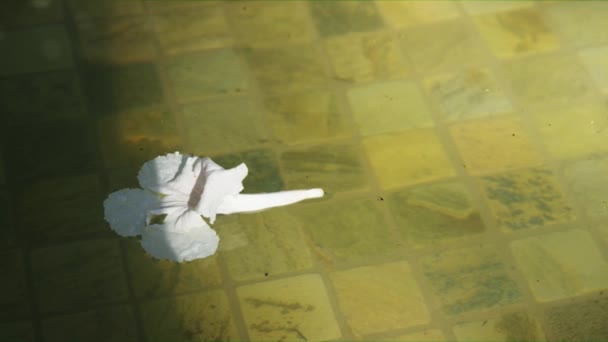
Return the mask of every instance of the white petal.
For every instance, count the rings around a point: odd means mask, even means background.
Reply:
[[[248,171],[247,166],[243,163],[231,169],[225,170],[208,158],[203,158],[203,173],[205,174],[206,180],[202,194],[196,210],[205,217],[210,219],[211,224],[215,221],[217,210],[226,196],[239,194],[243,189],[242,181],[247,175]]]
[[[146,223],[147,215],[148,211],[160,205],[160,198],[147,191],[139,189],[123,189],[118,191],[111,193],[104,202],[104,218],[110,225],[111,229],[121,236],[132,236],[142,234],[142,230]]]
[[[160,156],[150,161],[144,163],[138,174],[138,179],[141,186],[152,191],[166,195],[173,194],[184,194],[189,195],[194,187],[202,167],[199,158],[180,154],[178,151],[164,156]]]
[[[188,261],[208,257],[216,252],[219,242],[219,238],[214,230],[201,220],[205,226],[192,227],[189,231],[183,232],[172,231],[164,229],[159,225],[153,225],[146,228],[141,241],[142,247],[152,256],[159,259],[166,259],[177,262]]]
[[[207,226],[207,224],[202,218],[199,213],[186,207],[181,207],[171,212],[164,218],[163,223],[158,225],[163,229],[176,232],[186,232],[190,231],[193,227]]]
[[[310,189],[306,190],[293,190],[270,193],[250,194],[241,194],[226,196],[221,204],[217,209],[217,213],[222,214],[230,214],[244,212],[255,212],[275,207],[284,206],[292,204],[303,200],[323,197],[324,193],[322,189]]]

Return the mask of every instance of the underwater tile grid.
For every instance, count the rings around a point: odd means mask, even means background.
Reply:
[[[388,341],[495,340],[608,340],[608,122],[608,1],[196,1],[8,0],[0,4],[0,106],[3,138],[0,142],[0,222],[2,229],[0,341],[59,341],[360,340]],[[248,193],[315,187],[325,188],[325,198],[254,214],[221,216],[213,226],[222,239],[216,256],[180,264],[150,259],[135,240],[117,237],[104,221],[102,201],[112,190],[138,186],[135,175],[143,162],[174,150],[210,157],[227,168],[245,161],[251,170],[243,185]]]

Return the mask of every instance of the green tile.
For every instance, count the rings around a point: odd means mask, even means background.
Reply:
[[[103,219],[103,208],[102,204],[104,196],[98,175],[93,174],[67,178],[59,178],[29,183],[21,189],[17,203],[17,210],[20,227],[26,232],[30,243],[39,244],[64,241],[68,239],[87,237],[103,233],[110,236],[111,232]]]
[[[34,286],[37,295],[38,305],[42,313],[60,312],[70,310],[84,309],[107,303],[127,300],[128,295],[126,278],[122,264],[118,241],[111,239],[88,240],[34,250],[31,254],[32,270],[34,277]]]
[[[265,149],[252,150],[234,154],[212,156],[214,161],[226,169],[234,167],[243,162],[247,165],[249,172],[243,183],[245,189],[243,193],[271,192],[283,190],[284,186],[283,181],[280,175],[278,165],[276,154],[273,150]]]
[[[311,11],[320,33],[324,36],[343,34],[351,32],[361,32],[377,30],[382,28],[384,24],[381,16],[373,2],[357,2],[325,1],[321,2],[310,2]]]
[[[60,22],[63,18],[63,10],[61,1],[40,0],[36,1],[7,0],[3,2],[2,12],[0,14],[0,20],[6,28],[7,27],[35,26]]]
[[[186,130],[186,136],[189,141],[191,152],[201,156],[225,153],[229,151],[249,149],[268,141],[268,134],[264,120],[265,116],[264,109],[250,99],[243,97],[238,97],[230,99],[217,100],[187,105],[182,108],[184,125]]]
[[[73,64],[72,50],[70,41],[64,26],[42,26],[26,30],[12,31],[3,34],[3,39],[0,40],[0,50],[5,52],[0,55],[0,75],[4,76],[7,75],[63,69],[71,68]]]
[[[581,229],[572,229],[570,230],[541,235],[514,241],[510,244],[512,252],[519,265],[519,268],[527,279],[528,285],[534,297],[537,302],[549,302],[582,295],[608,288],[608,275],[604,270],[608,269],[608,264],[604,259],[600,250],[589,233]]]
[[[485,61],[486,51],[476,32],[471,29],[465,20],[451,20],[445,22],[408,28],[397,35],[404,53],[410,58],[419,73],[430,73],[447,70],[452,71],[461,70],[470,67],[483,65]]]
[[[76,73],[68,71],[14,76],[3,80],[1,86],[2,108],[10,124],[28,124],[60,119],[73,118],[83,116],[84,110],[82,94]]]
[[[141,303],[143,325],[147,341],[154,342],[179,341],[237,341],[242,340],[236,328],[228,299],[225,293],[221,290],[211,291],[182,296],[168,298],[145,302]]]
[[[39,125],[23,126],[15,127],[8,131],[5,149],[6,153],[5,160],[9,180],[15,181],[28,180],[41,177],[61,177],[70,175],[81,174],[91,171],[98,163],[93,152],[93,134],[89,130],[89,126],[78,120],[62,120]]]
[[[608,335],[608,326],[606,323],[608,320],[608,292],[602,291],[590,298],[572,303],[566,303],[546,309],[545,314],[546,319],[545,328],[546,334],[549,341],[600,341],[605,340]]]
[[[237,280],[265,279],[286,273],[306,270],[313,266],[312,257],[307,245],[302,242],[305,238],[301,231],[302,227],[301,223],[284,209],[277,208],[260,214],[228,216],[218,219],[217,226],[221,227],[218,232],[221,239],[220,248],[222,257],[232,277]]]
[[[350,200],[330,201],[290,207],[289,211],[310,237],[313,246],[313,251],[322,261],[332,263],[369,262],[370,258],[384,257],[394,255],[400,246],[400,242],[393,235],[381,211],[375,204],[376,199],[359,198]]]
[[[0,324],[0,340],[6,341],[35,342],[35,335],[33,325],[31,322],[13,322],[7,323]]]
[[[420,258],[421,267],[433,293],[440,303],[443,309],[447,314],[452,315],[485,310],[515,303],[521,299],[522,295],[515,282],[509,275],[509,265],[502,261],[495,246],[480,246],[476,245],[461,249],[441,252]]]
[[[134,16],[143,13],[144,9],[142,0],[109,0],[105,1],[87,0],[63,0],[69,7],[69,9],[75,13],[80,15],[81,19],[90,18],[102,18],[122,16]]]
[[[554,175],[548,169],[536,168],[515,172],[481,178],[480,183],[485,197],[488,201],[491,210],[500,227],[507,231],[513,231],[532,228],[557,223],[567,222],[574,219],[574,213]]]
[[[491,316],[485,319],[463,322],[458,323],[452,327],[458,341],[545,341],[544,335],[539,320],[526,312],[518,311],[503,313],[499,317]]]
[[[7,250],[16,246],[17,240],[15,225],[15,220],[13,214],[13,208],[14,202],[11,197],[10,193],[0,187],[0,247],[3,250]]]
[[[116,341],[139,341],[137,331],[135,325],[135,318],[132,308],[125,306],[118,306],[116,307],[107,307],[98,309],[64,316],[44,318],[42,322],[43,337],[45,341],[89,341],[93,342]]]
[[[6,183],[6,179],[5,162],[4,158],[5,154],[3,150],[4,150],[2,145],[0,142],[0,185],[5,185]],[[1,116],[0,119],[1,121]]]
[[[317,89],[317,90],[268,97],[264,103],[268,111],[268,122],[272,129],[274,138],[287,144],[326,139],[330,138],[350,136],[354,134],[350,118],[340,99],[339,94],[334,91]]]
[[[585,68],[575,56],[564,54],[548,54],[523,59],[516,59],[504,65],[506,76],[514,93],[524,104],[529,105],[548,103],[567,103],[574,100],[588,98],[592,92],[591,81]]]
[[[30,306],[28,298],[28,289],[26,281],[25,269],[23,256],[20,250],[14,250],[4,251],[0,257],[0,271],[3,276],[2,287],[0,293],[0,319],[4,321],[9,320],[21,319],[29,317],[30,313]]]
[[[403,191],[390,195],[386,200],[390,207],[397,224],[399,232],[406,241],[417,247],[435,246],[444,242],[464,239],[480,233],[485,229],[478,210],[473,202],[471,196],[462,183],[450,182],[417,187],[410,190]]]
[[[425,80],[425,87],[431,98],[439,108],[441,116],[444,120],[449,121],[463,120],[490,116],[505,113],[512,110],[512,104],[504,93],[491,72],[486,69],[468,69],[453,73],[429,78]]]
[[[162,91],[155,64],[141,63],[122,66],[114,66],[90,65],[86,70],[85,77],[87,97],[90,110],[97,115],[118,114],[136,109],[159,105],[163,100]]]
[[[368,187],[367,178],[362,167],[359,153],[355,146],[344,144],[330,144],[305,147],[292,148],[282,153],[279,158],[279,162],[286,187],[290,189],[309,188],[323,188],[329,195],[333,192],[353,190]]]
[[[228,49],[220,49],[218,50],[210,50],[200,54],[176,56],[167,61],[167,72],[177,99],[181,103],[227,95],[232,95],[247,92],[249,88],[246,71],[241,62],[240,58],[234,50]]]
[[[563,172],[567,186],[571,189],[575,196],[579,206],[589,215],[602,215],[608,213],[608,184],[601,181],[608,171],[608,158],[592,157],[581,160],[572,162],[565,166]]]
[[[268,48],[248,48],[243,50],[246,59],[249,67],[264,92],[269,93],[288,93],[326,89],[329,81],[325,68],[322,62],[323,56],[319,46],[308,44],[300,44],[291,46]]]
[[[137,239],[130,239],[122,241],[126,248],[127,259],[129,264],[129,268],[135,271],[130,273],[130,276],[136,298],[145,298],[166,296],[197,291],[207,287],[219,285],[222,281],[219,269],[217,263],[217,257],[213,256],[208,258],[195,260],[187,263],[179,263],[163,260],[158,260],[153,258],[146,253]]]
[[[608,15],[608,3],[601,1],[579,2],[578,1],[572,2],[553,1],[543,7],[545,13],[552,23],[555,30],[561,32],[563,39],[567,44],[578,47],[608,42],[608,36],[604,33],[608,31],[608,22],[605,20]]]

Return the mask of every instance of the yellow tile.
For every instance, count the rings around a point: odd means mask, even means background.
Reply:
[[[427,92],[439,108],[441,116],[447,121],[454,121],[480,117],[490,116],[507,113],[513,109],[510,101],[504,93],[491,72],[486,69],[467,69],[456,73],[444,74],[427,78],[425,80],[425,87]]]
[[[470,14],[476,14],[493,12],[513,10],[514,9],[528,8],[534,5],[534,1],[523,1],[501,0],[490,1],[470,0],[460,1],[466,11]]]
[[[604,152],[608,150],[606,139],[608,135],[608,118],[606,114],[608,107],[602,103],[587,102],[574,105],[551,107],[544,107],[531,110],[531,117],[535,120],[541,135],[542,141],[553,156],[560,159],[574,158],[591,154]]]
[[[151,109],[147,110],[137,110],[133,112],[118,115],[104,116],[98,121],[98,132],[101,143],[101,148],[105,168],[111,168],[140,165],[146,161],[152,159],[161,154],[181,149],[182,143],[177,131],[173,115],[160,109]]]
[[[375,2],[381,13],[384,17],[387,23],[393,27],[397,28],[417,25],[435,22],[458,17],[459,15],[457,5],[451,2],[427,0],[419,1],[388,1],[384,0]]]
[[[294,143],[346,136],[353,136],[354,130],[350,122],[351,121],[344,107],[339,101],[339,97],[334,91],[326,90],[316,90],[314,91],[267,98],[265,102],[268,112],[268,121],[273,130],[274,137],[285,143]]]
[[[375,174],[383,188],[388,188],[414,184],[454,176],[455,172],[446,154],[433,129],[418,129],[396,134],[372,136],[364,139],[363,144]]]
[[[146,340],[152,342],[181,341],[242,341],[243,339],[238,332],[233,318],[235,314],[231,310],[230,304],[223,289],[181,296],[171,297],[141,303],[141,310],[142,322],[146,336]]]
[[[469,67],[482,65],[485,61],[486,50],[477,33],[469,27],[468,22],[464,20],[451,20],[445,22],[408,28],[397,34],[403,51],[410,58],[418,72],[427,73],[450,70],[460,70]]]
[[[126,341],[139,341],[136,327],[134,314],[132,308],[127,306],[119,306],[117,307],[107,307],[64,316],[44,318],[42,322],[43,335],[46,341]]]
[[[341,311],[356,338],[366,335],[391,330],[401,329],[430,322],[430,315],[426,306],[421,292],[412,274],[411,268],[407,262],[393,263],[352,269],[331,274],[332,282],[334,286]]]
[[[337,339],[341,337],[341,332],[336,320],[322,279],[316,273],[238,287],[237,293],[249,335],[249,340],[324,340]]]
[[[590,74],[592,79],[604,94],[608,94],[608,46],[603,46],[601,47],[591,48],[579,51],[579,55]]]
[[[608,36],[604,33],[608,31],[608,22],[606,18],[608,15],[608,3],[604,1],[554,1],[542,7],[546,15],[553,24],[556,30],[561,31],[564,42],[567,44],[579,47],[596,44],[601,44],[608,41]]]
[[[398,131],[413,128],[429,127],[433,125],[429,109],[415,83],[408,81],[392,81],[353,88],[348,93],[349,102],[357,124],[361,133],[367,135]]]
[[[586,214],[590,216],[600,216],[608,214],[608,184],[602,180],[608,172],[608,158],[595,157],[591,157],[569,163],[563,166],[562,174],[566,185],[571,191],[578,203],[579,208],[583,209]]]
[[[466,322],[457,324],[452,328],[459,342],[460,341],[511,341],[515,340],[520,341],[545,341],[544,335],[537,319],[524,312],[515,312],[511,313],[505,313],[498,317],[475,321]]]
[[[220,245],[221,255],[232,277],[237,280],[266,279],[289,272],[296,272],[308,269],[313,266],[312,257],[307,245],[303,242],[305,237],[302,233],[302,224],[289,215],[282,209],[275,210],[253,215],[242,215],[223,218],[217,222],[221,241]],[[285,229],[288,225],[289,229]]]
[[[465,168],[470,174],[477,175],[493,173],[511,169],[543,164],[543,160],[530,140],[519,119],[512,117],[505,117],[482,121],[473,121],[452,125],[449,129]]]
[[[524,274],[536,300],[546,302],[572,297],[599,290],[606,289],[608,285],[608,274],[604,271],[608,268],[608,264],[604,259],[601,252],[588,232],[580,229],[574,229],[565,231],[541,235],[511,242],[511,249],[519,265]]]
[[[131,270],[138,270],[135,272],[131,272],[130,276],[136,298],[143,298],[156,297],[191,292],[202,289],[206,287],[215,286],[221,284],[222,280],[217,263],[217,256],[212,256],[208,258],[195,260],[187,263],[177,263],[164,260],[158,260],[151,257],[144,251],[137,239],[123,240],[126,251],[128,263]]]
[[[146,3],[153,14],[154,25],[162,48],[166,54],[176,54],[204,49],[220,48],[230,46],[234,44],[233,38],[230,32],[229,26],[225,18],[221,3],[211,1],[199,2],[152,2]]]
[[[579,99],[587,99],[593,95],[592,82],[580,60],[574,56],[566,54],[544,54],[521,59],[512,59],[504,65],[506,79],[510,81],[512,92],[526,105],[553,103],[566,104],[570,107],[570,102]]]
[[[604,244],[608,245],[608,223],[602,223],[597,225],[596,224],[596,228],[599,232],[601,237],[603,238]]]
[[[252,46],[286,45],[284,44],[310,42],[315,38],[315,31],[309,16],[306,2],[293,1],[285,2],[262,1],[258,2],[246,1],[231,1],[226,6],[226,12],[232,30],[241,43]]]
[[[445,336],[441,330],[435,329],[428,329],[428,330],[393,336],[379,339],[377,338],[373,339],[376,341],[388,341],[386,342],[395,341],[411,341],[422,342],[443,341],[447,340]]]
[[[484,177],[480,180],[480,184],[494,216],[499,226],[507,232],[537,227],[557,223],[567,222],[573,220],[575,216],[572,208],[567,200],[555,175],[550,171],[543,168],[535,168],[497,175]]]
[[[512,57],[544,52],[554,50],[560,46],[557,37],[546,24],[537,9],[524,9],[514,11],[504,12],[476,17],[475,21],[480,32],[497,57],[502,58],[512,58]]]
[[[408,69],[404,61],[401,51],[397,42],[391,35],[385,32],[378,33],[346,35],[332,37],[325,39],[325,47],[330,59],[336,79],[345,82],[367,82],[377,80],[398,79],[402,79],[406,77],[408,73]]]

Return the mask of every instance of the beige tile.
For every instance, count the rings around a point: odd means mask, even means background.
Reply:
[[[396,239],[389,227],[380,208],[376,205],[377,199],[359,198],[344,200],[332,200],[298,206],[290,207],[288,212],[294,217],[289,221],[297,223],[296,227],[302,227],[309,238],[300,242],[309,242],[315,257],[329,267],[355,264],[389,256],[395,255],[400,247],[400,241]]]
[[[602,181],[604,175],[608,173],[608,158],[592,157],[576,161],[565,165],[563,171],[563,176],[567,186],[571,191],[578,202],[578,206],[584,210],[588,215],[593,216],[604,215],[608,213],[608,184]]]
[[[459,12],[456,4],[451,2],[430,0],[416,1],[392,1],[382,0],[375,3],[388,24],[394,28],[398,28],[418,25],[436,22],[459,17]]]
[[[149,25],[145,17],[139,16],[122,16],[110,19],[96,19],[87,15],[77,22],[77,28],[79,33],[81,53],[86,61],[91,63],[122,64],[150,61],[154,60],[157,54],[153,38],[151,25]]]
[[[8,323],[0,323],[0,340],[9,341],[32,342],[36,341],[35,336],[34,328],[32,322],[12,322]]]
[[[267,142],[269,135],[265,122],[265,109],[246,97],[237,97],[229,99],[214,100],[182,106],[182,117],[190,150],[197,155],[209,155],[247,149]]]
[[[605,142],[608,134],[608,117],[606,113],[608,109],[607,104],[591,101],[573,105],[550,107],[541,107],[531,110],[531,116],[539,129],[542,141],[553,157],[560,159],[566,159],[575,158],[597,153],[608,151],[608,146]]]
[[[249,335],[250,340],[326,340],[337,339],[341,337],[340,329],[337,323],[323,282],[317,274],[308,274],[289,278],[243,286],[237,288],[237,293]]]
[[[128,296],[126,277],[124,273],[118,242],[113,239],[97,239],[54,246],[35,250],[31,255],[34,284],[38,301],[38,306],[42,313],[59,312],[78,309],[89,308],[106,303],[126,300]]]
[[[42,322],[42,328],[45,341],[90,341],[94,342],[111,341],[139,341],[135,324],[135,320],[132,308],[125,306],[118,306],[116,307],[107,307],[75,314],[63,316],[45,318]]]
[[[265,105],[268,110],[268,122],[273,132],[274,138],[286,143],[295,143],[355,135],[349,116],[335,91],[327,90],[316,90],[314,91],[268,97],[265,101]]]
[[[447,121],[452,121],[491,116],[506,113],[512,110],[512,104],[495,79],[494,75],[488,69],[468,69],[455,73],[445,74],[427,78],[424,83],[427,92],[438,107],[442,118]]]
[[[221,3],[213,1],[197,2],[181,1],[179,2],[148,2],[160,44],[165,54],[171,55],[201,50],[227,47],[234,45],[234,40],[230,32],[230,27],[225,17]]]
[[[510,58],[545,52],[555,50],[559,47],[559,42],[557,37],[552,31],[543,19],[540,12],[536,9],[532,8],[527,8],[518,10],[479,16],[475,18],[475,22],[479,31],[496,56],[500,58]]]
[[[388,32],[378,32],[378,33],[346,35],[327,38],[324,42],[333,70],[336,79],[341,82],[356,83],[367,82],[379,80],[402,79],[406,77],[409,69],[406,65],[397,41]]]
[[[210,291],[149,301],[141,303],[141,309],[142,321],[147,341],[154,342],[177,341],[240,341],[244,339],[238,333],[233,317],[236,314],[231,311],[229,300],[223,290]]]
[[[518,302],[522,298],[522,294],[515,282],[509,275],[509,265],[502,260],[496,247],[491,245],[477,245],[464,248],[435,253],[421,258],[420,263],[432,292],[441,305],[444,312],[450,315],[456,315],[471,312],[482,311]]]
[[[0,300],[0,318],[2,321],[20,319],[26,318],[30,316],[30,310],[28,290],[25,271],[24,259],[21,250],[14,250],[4,251],[0,256],[0,273],[4,275],[1,285]]]
[[[326,88],[329,81],[329,78],[325,67],[322,62],[323,59],[320,47],[312,44],[299,44],[268,48],[249,48],[244,50],[244,55],[250,69],[254,76],[265,93],[276,94],[310,91]]]
[[[392,263],[358,268],[333,273],[330,277],[335,290],[341,311],[356,338],[371,334],[425,324],[430,322],[430,315],[419,287],[413,276],[409,263],[405,262]]]
[[[374,136],[364,139],[363,145],[375,174],[383,188],[391,188],[446,178],[454,176],[455,172],[446,154],[433,129],[418,129],[396,134]]]
[[[458,71],[473,66],[479,66],[484,64],[484,58],[487,53],[483,44],[479,39],[477,33],[470,29],[467,22],[463,20],[452,20],[444,22],[405,29],[398,36],[403,51],[412,61],[417,71],[424,74],[442,71]]]
[[[551,224],[567,222],[575,218],[574,212],[565,196],[557,179],[552,172],[543,168],[534,168],[498,175],[483,177],[480,181],[480,185],[493,215],[501,229],[507,232],[543,226]]]
[[[378,339],[377,337],[373,340],[380,341],[411,341],[422,342],[443,341],[447,340],[445,336],[441,330],[437,329],[424,329],[426,330],[416,332],[398,335]]]
[[[164,260],[157,260],[146,254],[138,240],[134,239],[122,240],[124,246],[125,246],[128,264],[131,271],[130,278],[136,298],[144,298],[157,297],[192,292],[208,287],[220,285],[222,280],[217,262],[217,256],[213,256],[204,259],[200,259],[185,263],[177,263]]]
[[[305,237],[302,231],[304,225],[281,208],[275,210],[253,215],[229,216],[218,218],[217,224],[221,241],[220,246],[221,256],[233,279],[240,281],[252,279],[266,279],[289,272],[296,272],[308,269],[313,266],[312,256],[305,241]]]
[[[534,5],[534,1],[527,1],[523,0],[521,1],[503,0],[489,1],[467,0],[460,1],[466,12],[470,14],[477,14],[495,12],[505,11],[532,7]]]
[[[546,302],[572,297],[598,290],[608,288],[608,276],[605,271],[608,267],[608,263],[604,260],[600,251],[589,233],[579,228],[560,232],[545,234],[515,241],[511,243],[511,249],[519,265],[525,276],[534,296],[537,301]]]
[[[517,168],[542,165],[543,160],[518,118],[510,116],[481,121],[471,121],[450,126],[449,130],[465,168],[468,173],[476,175],[495,173]]]
[[[445,243],[466,239],[485,230],[479,211],[473,201],[472,197],[462,183],[451,182],[418,186],[412,189],[407,189],[390,195],[386,200],[391,210],[401,236],[412,246],[420,248],[429,246],[433,248]]]
[[[144,162],[163,154],[181,149],[182,141],[178,134],[174,116],[167,111],[160,109],[141,109],[118,115],[103,116],[99,120],[97,125],[104,165],[107,168],[127,167],[129,166],[138,167]]]
[[[336,143],[332,144],[290,148],[279,155],[279,162],[283,178],[288,189],[312,188],[321,187],[329,194],[336,192],[368,188],[368,181],[363,168],[357,146]]]
[[[288,44],[310,42],[314,39],[316,34],[307,8],[308,3],[296,1],[282,2],[262,1],[258,2],[244,1],[230,1],[226,6],[225,12],[229,19],[230,26],[240,43],[250,46],[261,46],[284,45]]]
[[[465,322],[456,324],[452,329],[457,337],[458,341],[479,341],[483,340],[488,341],[544,341],[545,339],[539,320],[524,312],[513,312],[511,313],[505,313],[499,316],[482,320]]]
[[[590,48],[579,51],[578,53],[588,71],[596,85],[604,94],[608,94],[608,46],[604,45],[604,46],[594,48]]]
[[[36,182],[31,182],[22,188],[17,201],[17,219],[21,227],[25,228],[29,242],[36,244],[45,244],[51,242],[63,242],[67,239],[82,238],[106,233],[109,237],[111,233],[103,219],[103,208],[102,204],[104,196],[100,179],[97,174],[87,174],[75,177],[50,179]]]
[[[368,135],[405,130],[406,129],[428,127],[433,125],[429,109],[421,93],[414,82],[408,81],[393,81],[384,83],[379,83],[353,88],[348,91],[348,97],[353,114],[360,131],[364,135]]]
[[[574,100],[581,99],[588,99],[592,92],[591,82],[585,69],[581,62],[573,56],[565,54],[544,54],[523,59],[514,59],[504,65],[505,77],[510,81],[512,90],[524,105],[529,105],[551,103],[567,104]]]
[[[601,1],[582,2],[560,1],[553,1],[543,6],[544,13],[550,21],[555,30],[559,30],[562,34],[566,44],[578,47],[608,42],[608,21],[605,20],[608,13],[608,3]]]

